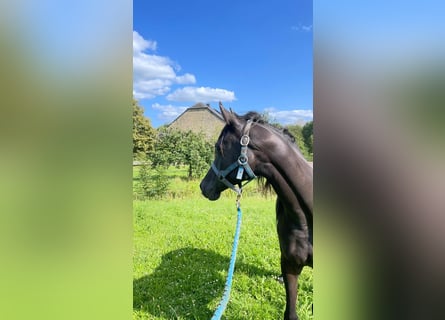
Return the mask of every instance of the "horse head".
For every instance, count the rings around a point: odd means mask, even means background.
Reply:
[[[219,108],[226,124],[220,134],[215,146],[215,159],[211,167],[202,181],[200,187],[203,195],[210,200],[217,200],[223,191],[230,188],[237,192],[241,189],[242,183],[245,181],[249,182],[256,177],[254,173],[256,164],[256,157],[251,147],[249,133],[252,121],[240,117],[231,111],[226,110],[220,102]]]

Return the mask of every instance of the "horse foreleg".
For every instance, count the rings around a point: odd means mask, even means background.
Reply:
[[[295,269],[295,268],[290,268],[289,262],[284,259],[281,259],[281,268],[286,294],[286,307],[284,315],[284,320],[298,320],[297,312],[296,311],[297,295],[298,277],[303,267]],[[294,269],[290,271],[289,269]]]
[[[284,315],[284,319],[287,320],[298,320],[298,317],[296,313],[296,308],[297,292],[296,288],[297,282],[297,276],[290,274],[285,274],[284,277],[284,281],[286,293],[286,307]]]

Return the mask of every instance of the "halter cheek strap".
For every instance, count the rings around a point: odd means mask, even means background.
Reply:
[[[244,186],[251,181],[256,178],[256,176],[248,163],[247,151],[249,142],[250,142],[249,133],[252,124],[252,120],[248,120],[243,130],[243,135],[240,140],[241,147],[241,151],[237,161],[236,161],[223,170],[218,170],[214,162],[212,163],[211,167],[214,172],[218,177],[221,182],[225,184],[228,188],[232,189],[240,195]],[[237,187],[225,178],[235,169],[238,169],[236,179],[239,180],[238,187]],[[246,183],[242,185],[243,180],[244,170],[249,178]]]

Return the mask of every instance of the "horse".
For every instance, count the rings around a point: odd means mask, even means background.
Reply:
[[[286,293],[286,305],[284,315],[284,320],[299,320],[296,309],[298,278],[304,266],[313,267],[313,173],[312,166],[306,161],[295,143],[295,138],[286,130],[280,130],[264,121],[258,113],[250,112],[241,117],[231,110],[226,110],[220,101],[219,107],[225,124],[215,145],[215,159],[200,185],[201,192],[207,199],[214,201],[218,199],[223,191],[229,188],[240,194],[243,186],[257,177],[265,179],[267,185],[273,188],[277,196],[276,203],[276,223],[281,255],[281,271]]]

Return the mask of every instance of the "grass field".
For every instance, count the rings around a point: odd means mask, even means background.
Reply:
[[[182,170],[172,169],[170,193],[165,200],[134,200],[134,246],[133,319],[210,319],[222,296],[226,279],[236,224],[235,195],[226,191],[219,201],[211,202],[200,195],[199,181],[187,181]],[[281,319],[284,311],[285,299],[284,286],[277,281],[276,276],[280,275],[278,241],[275,228],[274,197],[270,195],[266,197],[257,191],[254,182],[246,190],[241,201],[243,214],[240,238],[230,300],[222,319]],[[306,267],[300,277],[298,312],[301,320],[313,319],[311,308],[312,302],[312,270]]]

